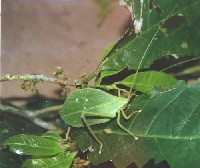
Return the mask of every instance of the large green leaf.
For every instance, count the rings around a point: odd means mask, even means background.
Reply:
[[[62,139],[62,137],[58,134],[53,132],[49,132],[44,134],[41,136],[55,141],[61,141]]]
[[[101,71],[114,71],[118,72],[127,67],[130,69],[136,69],[147,68],[156,60],[164,56],[171,54],[177,57],[184,56],[185,54],[192,55],[199,53],[200,33],[200,0],[175,0],[177,1],[172,0],[164,1],[166,0],[148,1],[129,0],[127,4],[133,7],[132,11],[135,19],[133,23],[133,27],[138,30],[136,36],[134,32],[128,31],[124,37],[115,45],[113,50],[109,53],[107,57],[103,62],[101,67]],[[139,29],[139,25],[141,25],[141,29]]]
[[[70,168],[71,164],[72,164],[73,160],[77,153],[75,152],[71,153],[67,152],[69,153],[61,153],[53,157],[49,158],[30,159],[27,159],[24,163],[22,167],[23,168],[40,168],[38,167],[43,168]]]
[[[65,150],[54,140],[51,140],[43,137],[31,135],[19,134],[21,135],[16,135],[11,137],[4,141],[1,145],[4,146],[8,146],[10,150],[11,151],[17,154],[22,155],[36,155],[40,156],[53,155],[57,154]]]
[[[98,89],[87,88],[85,89],[80,89],[72,93],[66,100],[64,104],[60,114],[62,119],[68,124],[74,127],[83,127],[84,125],[81,117],[85,112],[88,115],[93,117],[93,119],[88,119],[88,123],[91,125],[102,123],[109,121],[111,117],[112,118],[116,116],[116,112],[124,105],[127,103],[127,99],[119,97],[113,96],[103,91]]]
[[[162,72],[152,71],[145,71],[147,72],[142,72],[135,74],[129,76],[123,80],[119,82],[114,83],[117,84],[122,84],[128,87],[132,87],[137,90],[148,94],[150,93],[153,87],[158,85],[162,87],[170,87],[175,84],[176,84],[177,80],[173,77],[169,75]]]
[[[133,112],[136,105],[137,111],[139,108],[143,112],[138,113],[128,121],[122,121],[122,124],[133,134],[138,138],[134,138],[119,128],[116,123],[115,118],[109,123],[99,126],[93,127],[94,133],[104,145],[102,152],[99,156],[98,151],[91,153],[89,157],[92,163],[97,164],[108,160],[112,160],[118,168],[125,167],[129,164],[134,161],[141,167],[150,159],[154,159],[158,162],[166,159],[172,168],[187,167],[193,167],[195,168],[200,166],[200,122],[199,118],[200,114],[200,80],[197,84],[190,86],[185,85],[184,82],[180,82],[171,90],[164,92],[155,92],[154,96],[150,97],[144,96],[140,97],[136,102],[131,102],[131,109]],[[80,148],[84,150],[91,145],[98,149],[98,145],[88,133],[87,131],[82,130],[77,134],[76,141]],[[103,129],[110,129],[109,134],[104,133]]]

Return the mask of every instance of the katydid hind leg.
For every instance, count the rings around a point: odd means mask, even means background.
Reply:
[[[102,142],[100,141],[94,133],[87,121],[87,120],[83,113],[82,112],[82,117],[83,121],[89,132],[98,144],[100,145],[99,154],[101,153],[103,146]]]
[[[65,135],[66,138],[65,138],[67,142],[69,140],[70,136],[71,127],[69,126],[66,134]]]
[[[117,116],[117,123],[120,128],[124,131],[130,135],[134,137],[135,141],[136,140],[139,138],[137,137],[133,134],[126,128],[120,123],[121,119],[121,111],[118,111]]]

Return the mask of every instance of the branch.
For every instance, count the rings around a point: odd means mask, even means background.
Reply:
[[[70,84],[65,80],[49,77],[39,74],[30,74],[20,75],[16,75],[6,74],[5,76],[0,78],[0,82],[9,81],[17,80],[30,81],[43,81],[51,83],[55,83],[61,85],[61,86],[70,85],[71,87],[71,84]]]
[[[25,110],[18,108],[10,106],[5,105],[1,103],[1,99],[0,101],[0,111],[9,113],[13,115],[15,115],[26,119],[32,122],[40,127],[50,131],[55,131],[59,133],[64,132],[59,128],[57,127],[53,124],[49,122],[47,122],[37,117],[36,116],[33,111]]]
[[[63,105],[57,105],[55,106],[49,107],[39,110],[34,111],[34,116],[38,116],[38,115],[51,112],[60,110],[61,109]]]
[[[0,82],[9,81],[18,80],[22,80],[23,82],[21,86],[22,89],[25,90],[25,91],[30,89],[32,91],[37,93],[38,91],[37,87],[35,86],[40,82],[47,82],[57,84],[59,84],[61,87],[62,88],[61,95],[66,95],[69,89],[68,86],[78,87],[77,86],[75,82],[75,84],[71,84],[67,82],[67,77],[61,72],[63,71],[57,71],[61,69],[56,69],[56,71],[51,75],[55,76],[55,78],[51,77],[48,77],[41,74],[33,74],[15,75],[7,74],[3,77],[0,78]]]

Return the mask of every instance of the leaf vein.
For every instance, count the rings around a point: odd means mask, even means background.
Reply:
[[[176,94],[174,98],[160,110],[157,112],[157,115],[155,115],[154,119],[153,119],[149,125],[149,126],[144,134],[147,135],[154,122],[155,122],[158,116],[162,113],[165,108],[169,106],[173,101],[174,103],[174,99],[175,101],[183,92],[184,91],[188,88],[187,87],[183,90],[181,90],[179,94]]]
[[[198,105],[200,105],[200,101],[191,112],[190,114],[185,121],[182,127],[181,129],[180,127],[180,130],[178,134],[178,137],[181,133],[181,132],[186,125],[187,121],[191,118],[195,110],[197,109]]]

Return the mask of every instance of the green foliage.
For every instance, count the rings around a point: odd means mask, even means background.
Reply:
[[[118,72],[122,70],[127,67],[130,69],[137,69],[148,68],[154,61],[163,57],[167,55],[174,55],[178,58],[188,54],[192,57],[196,57],[199,52],[200,30],[200,11],[198,10],[200,6],[199,0],[181,0],[173,1],[175,0],[166,1],[162,0],[156,1],[141,1],[129,0],[128,3],[133,7],[132,11],[135,19],[134,21],[125,35],[114,47],[114,49],[108,55],[101,68],[102,71],[114,71]],[[134,31],[138,33],[136,36],[132,29],[139,29]],[[140,28],[139,24],[142,24],[141,30]],[[159,8],[160,12],[157,12]],[[153,7],[148,7],[151,5]],[[108,75],[104,75],[103,77]]]
[[[95,71],[82,80],[82,84],[76,84],[75,87],[80,88],[70,94],[65,101],[60,113],[61,119],[68,125],[74,128],[72,132],[79,150],[84,151],[94,146],[94,152],[89,153],[89,159],[92,164],[98,164],[111,159],[118,168],[125,167],[134,161],[141,168],[149,159],[153,159],[157,162],[165,160],[169,163],[171,168],[188,167],[200,167],[200,123],[199,119],[200,111],[200,79],[197,83],[190,86],[172,76],[171,74],[156,70],[154,67],[155,62],[159,60],[161,69],[165,68],[163,58],[166,60],[173,57],[177,58],[177,62],[168,67],[182,64],[179,61],[181,57],[185,58],[184,62],[187,63],[191,60],[195,60],[199,59],[200,27],[200,0],[170,0],[166,1],[162,0],[153,1],[133,0],[125,0],[123,1],[132,13],[133,20],[124,36],[114,45],[108,47],[101,58],[101,62]],[[16,126],[8,127],[15,124],[12,119],[10,122],[0,121],[1,142],[1,147],[8,147],[9,150],[19,155],[31,155],[24,163],[22,167],[70,167],[77,152],[70,152],[70,148],[74,145],[68,132],[65,141],[60,135],[53,133],[48,133],[38,136],[22,134],[20,129],[14,132]],[[0,167],[7,167],[17,164],[10,153],[1,151],[0,156],[4,156],[0,161]],[[186,69],[175,75],[183,77],[187,82],[194,68],[198,70],[200,66],[196,65],[188,64]],[[98,145],[103,146],[101,155],[97,151]],[[39,131],[40,135],[45,130]],[[196,70],[196,76],[200,76],[199,75]],[[6,116],[2,111],[0,114]],[[94,82],[91,86],[92,78]],[[16,132],[21,134],[16,136]],[[11,160],[7,159],[11,156]]]
[[[8,147],[10,151],[18,155],[30,155],[32,156],[27,159],[26,159],[22,166],[24,168],[35,168],[39,167],[48,168],[53,167],[51,168],[57,167],[62,168],[70,168],[75,156],[76,156],[77,152],[68,152],[70,146],[71,148],[71,143],[64,140],[57,134],[53,133],[46,133],[45,135],[39,136],[21,134],[13,136],[7,139],[2,143],[1,142],[1,147]],[[0,155],[1,156],[0,163],[1,167],[5,167],[13,166],[13,165],[17,166],[17,162],[13,159],[14,157],[9,153],[5,152],[1,152]]]
[[[180,167],[198,167],[200,164],[200,155],[199,151],[200,141],[200,123],[199,119],[200,111],[200,80],[197,84],[190,86],[185,85],[183,82],[179,82],[174,88],[166,92],[156,92],[153,97],[145,96],[146,95],[141,96],[130,104],[132,110],[139,109],[143,111],[134,115],[130,120],[121,122],[135,135],[139,138],[135,139],[120,129],[114,120],[106,125],[96,126],[93,130],[94,132],[104,144],[101,156],[96,152],[90,154],[89,159],[95,164],[103,162],[107,160],[113,160],[113,161],[117,167],[124,167],[134,161],[135,161],[140,168],[150,159],[154,158],[158,162],[163,160],[167,160],[171,167],[179,168]],[[86,130],[83,130],[79,132],[78,131],[76,141],[82,150],[91,145],[97,147],[96,142],[91,137]],[[103,129],[110,129],[112,133],[108,134],[103,133]],[[138,107],[134,107],[136,103]]]
[[[45,168],[70,168],[71,165],[73,160],[77,153],[76,152],[72,153],[68,153],[70,152],[66,153],[61,153],[53,157],[49,158],[42,158],[36,159],[38,158],[34,159],[35,158],[31,159],[27,159],[22,166],[22,168],[36,168],[40,167]]]
[[[54,155],[59,153],[63,151],[64,150],[59,143],[53,140],[39,136],[29,135],[22,134],[20,135],[16,135],[9,138],[5,140],[2,144],[2,146],[8,146],[10,150],[11,151],[17,154],[22,155],[35,155],[39,156],[50,155]]]
[[[103,61],[107,56],[112,49],[113,49],[114,45],[111,45],[107,47],[104,51],[102,55],[100,60]]]
[[[41,136],[52,140],[58,141],[61,141],[62,139],[63,138],[59,135],[55,133],[46,133],[43,135]]]
[[[135,89],[144,93],[150,94],[151,91],[154,86],[158,85],[162,87],[169,87],[174,85],[175,83],[176,85],[177,80],[173,77],[169,75],[162,72],[154,71],[145,71],[147,72],[142,72],[135,74],[129,76],[123,80],[119,82],[115,82],[115,84],[120,84],[124,85],[128,87],[131,87]],[[133,83],[134,80],[135,82]],[[135,77],[135,80],[134,79]]]

